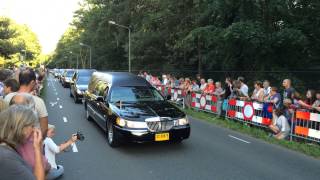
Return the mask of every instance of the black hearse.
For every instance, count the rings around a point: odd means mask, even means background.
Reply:
[[[86,112],[86,118],[89,120],[94,120],[106,133],[107,140],[110,146],[114,147],[123,142],[129,141],[134,142],[148,142],[169,141],[180,142],[184,139],[188,138],[190,134],[190,126],[186,114],[171,104],[152,86],[144,79],[130,73],[116,72],[94,72],[91,78],[88,89],[84,96],[84,104]]]

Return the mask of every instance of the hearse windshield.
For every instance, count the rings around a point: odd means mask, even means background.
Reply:
[[[78,84],[82,85],[86,85],[89,84],[90,78],[92,77],[88,76],[82,76],[78,78],[77,83]]]
[[[145,87],[114,87],[111,93],[110,102],[113,103],[121,101],[124,102],[134,102],[153,101],[163,101],[164,99],[160,94],[155,88]]]
[[[71,77],[74,73],[74,71],[67,71],[66,73],[66,77]]]

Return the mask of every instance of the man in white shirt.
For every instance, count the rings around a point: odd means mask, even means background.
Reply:
[[[241,85],[240,90],[243,95],[247,97],[248,95],[249,88],[248,87],[244,82],[244,77],[238,77],[238,81],[240,81]]]
[[[64,169],[62,165],[57,165],[55,159],[55,155],[61,152],[71,145],[77,141],[77,137],[76,135],[72,135],[72,136],[69,140],[62,144],[61,144],[58,146],[52,139],[55,134],[55,126],[50,124],[48,126],[47,136],[45,140],[44,139],[44,143],[45,149],[44,147],[45,153],[45,155],[48,160],[49,164],[51,165],[51,169],[47,175],[46,179],[48,180],[52,180],[57,178],[61,176],[64,172]]]
[[[46,135],[46,133],[48,125],[48,114],[45,103],[44,102],[41,98],[32,94],[36,84],[36,76],[34,71],[30,69],[22,70],[19,74],[19,79],[20,87],[18,91],[18,92],[9,93],[9,94],[5,96],[4,101],[8,104],[9,104],[13,96],[14,96],[18,93],[27,93],[31,94],[34,100],[35,104],[35,109],[39,117],[39,121],[41,129],[43,135]]]

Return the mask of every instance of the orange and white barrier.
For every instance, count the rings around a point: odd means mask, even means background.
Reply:
[[[297,110],[295,113],[294,131],[292,132],[292,136],[295,136],[304,138],[312,140],[320,141],[320,114],[318,113],[309,112],[305,110]]]

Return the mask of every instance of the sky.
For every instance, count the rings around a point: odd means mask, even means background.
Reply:
[[[83,0],[0,0],[0,16],[7,16],[15,21],[20,24],[25,24],[29,26],[34,33],[36,33],[42,47],[42,53],[47,54],[54,51],[59,40],[68,27],[70,22],[72,21],[74,11],[76,11],[79,7],[78,3]]]

